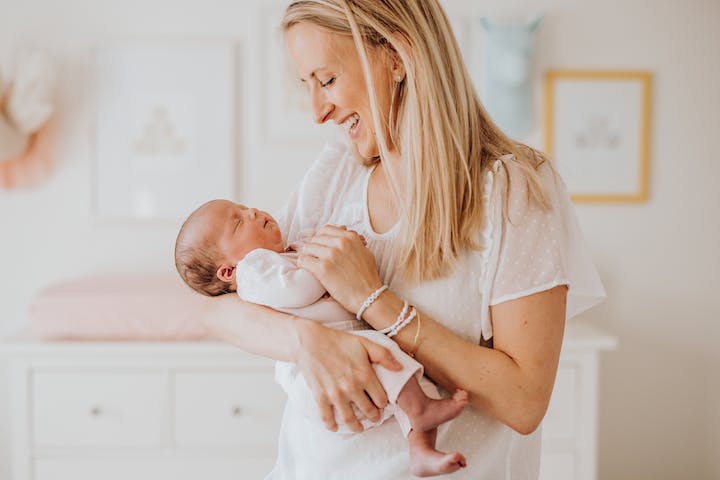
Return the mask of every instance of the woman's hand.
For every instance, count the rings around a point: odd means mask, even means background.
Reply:
[[[371,363],[378,363],[391,370],[399,370],[403,367],[395,360],[389,350],[362,337],[325,327],[314,321],[296,318],[299,343],[296,363],[314,394],[319,406],[324,424],[329,430],[336,431],[338,427],[335,415],[354,432],[363,432],[363,427],[356,417],[353,408],[353,404],[369,419],[374,422],[379,421],[381,417],[381,409],[387,405],[387,396],[372,367]]]
[[[378,272],[376,262],[373,254],[365,245],[365,239],[357,233],[344,227],[326,225],[319,230],[316,235],[307,242],[303,243],[299,251],[298,266],[311,272],[323,285],[334,299],[351,312],[357,312],[367,297],[382,285]]]

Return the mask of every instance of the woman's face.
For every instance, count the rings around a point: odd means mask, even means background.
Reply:
[[[287,47],[301,79],[307,86],[310,94],[314,120],[318,123],[333,121],[344,129],[361,154],[367,158],[379,156],[379,151],[376,132],[373,124],[368,90],[359,56],[352,38],[330,33],[314,25],[307,23],[298,23],[289,28],[286,34]],[[380,49],[369,48],[368,53],[371,70],[378,100],[381,119],[386,119],[391,105],[392,65],[387,54]]]

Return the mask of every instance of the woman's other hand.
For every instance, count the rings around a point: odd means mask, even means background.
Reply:
[[[355,415],[353,404],[373,423],[381,419],[381,409],[385,407],[388,401],[386,393],[372,367],[372,363],[377,363],[391,370],[399,370],[403,367],[395,360],[389,350],[364,338],[341,331],[328,328],[310,320],[296,319],[298,327],[299,346],[296,363],[314,394],[320,409],[322,419],[327,429],[334,431],[338,429],[337,420],[341,421],[353,431],[358,432],[363,431],[363,427]]]
[[[357,312],[367,297],[382,285],[374,256],[370,250],[366,248],[366,241],[360,234],[345,227],[326,225],[319,230],[316,235],[302,245],[299,252],[298,266],[311,272],[323,285],[334,299],[351,312]]]

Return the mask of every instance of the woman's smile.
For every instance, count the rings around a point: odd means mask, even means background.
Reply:
[[[357,50],[352,39],[337,36],[310,24],[298,23],[290,28],[286,34],[287,47],[301,79],[308,87],[315,121],[319,123],[334,121],[343,129],[363,157],[372,158],[380,154],[373,120],[371,103],[363,69]],[[371,61],[371,70],[380,118],[387,118],[390,110],[391,98],[391,73],[383,52],[372,49],[368,51]]]

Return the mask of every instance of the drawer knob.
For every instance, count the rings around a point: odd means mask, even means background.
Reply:
[[[100,416],[103,412],[101,408],[98,406],[93,406],[90,410],[90,412],[91,416],[96,417]]]
[[[236,417],[238,417],[242,415],[243,411],[241,407],[239,406],[235,406],[232,410],[232,415]]]

